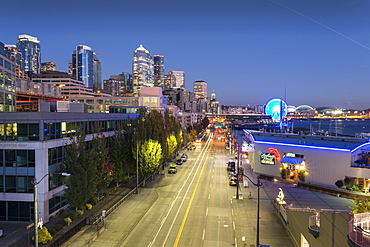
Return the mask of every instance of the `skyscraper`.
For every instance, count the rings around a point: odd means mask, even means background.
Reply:
[[[147,50],[142,46],[144,45],[140,45],[134,52],[134,54],[132,66],[133,84],[134,88],[134,96],[138,96],[140,92],[140,87],[153,87],[154,85],[154,71],[153,60],[148,50]]]
[[[16,111],[15,105],[16,101],[16,88],[15,84],[16,76],[15,72],[16,70],[16,66],[14,57],[9,56],[3,43],[0,42],[0,99],[1,97],[0,106],[0,112],[12,112]]]
[[[185,88],[185,72],[183,71],[169,71],[168,74],[170,75],[174,75],[176,79],[175,82],[176,83],[171,86],[172,87],[178,87]]]
[[[196,95],[197,98],[206,98],[207,96],[207,82],[203,81],[199,80],[201,81],[195,81],[194,84],[194,90],[193,90]]]
[[[154,55],[154,86],[159,87],[160,87],[163,89],[165,89],[164,78],[164,56],[160,55]]]
[[[94,55],[92,49],[88,46],[82,44],[82,45],[77,46],[72,55],[72,62],[70,68],[71,69],[70,73],[78,80],[83,81],[85,86],[91,88],[93,88],[94,84]]]
[[[94,55],[93,62],[93,69],[94,73],[93,86],[94,89],[99,89],[99,90],[103,89],[102,71],[102,62],[95,56]]]
[[[24,61],[21,65],[21,69],[26,72],[30,72],[36,74],[40,73],[41,65],[41,58],[40,41],[35,37],[28,35],[23,34],[18,36],[18,41],[16,45],[16,47],[22,54]]]

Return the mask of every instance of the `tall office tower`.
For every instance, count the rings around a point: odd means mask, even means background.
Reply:
[[[23,70],[20,68],[24,67],[24,59],[22,53],[16,47],[16,45],[4,45],[5,51],[5,56],[9,57],[12,61],[15,61],[16,69],[16,78],[27,79],[29,79],[29,75]]]
[[[133,96],[133,82],[132,75],[130,73],[126,72],[122,72],[122,73],[118,75],[121,76],[125,78],[126,96]]]
[[[53,62],[44,62],[46,63],[41,63],[41,71],[57,71],[57,68],[55,63]]]
[[[170,75],[174,75],[176,79],[175,82],[175,84],[170,87],[178,87],[185,88],[185,72],[183,71],[169,71],[168,74]]]
[[[195,81],[194,84],[194,90],[193,90],[196,95],[197,98],[206,98],[207,96],[207,82],[203,81]]]
[[[22,65],[21,69],[26,72],[30,72],[34,74],[36,74],[40,73],[41,65],[41,58],[40,41],[35,37],[27,35],[23,34],[25,35],[19,35],[18,37],[18,41],[16,45],[16,47],[22,54],[24,61],[23,65]]]
[[[160,55],[154,55],[154,86],[159,87],[160,87],[163,89],[165,89],[164,80],[164,56]]]
[[[85,86],[91,88],[93,88],[94,84],[94,60],[93,62],[94,55],[92,49],[88,46],[82,44],[82,45],[77,46],[72,55],[72,61],[70,66],[71,70],[71,75],[72,75],[78,80],[83,81]]]
[[[176,79],[175,75],[171,74],[166,74],[164,77],[164,89],[170,89],[176,86],[173,85],[176,85]]]
[[[16,101],[16,94],[15,90],[16,86],[15,84],[16,78],[15,72],[16,70],[16,66],[15,62],[14,57],[7,56],[6,48],[5,48],[3,43],[0,42],[0,99],[1,97],[0,104],[0,112],[12,112],[16,111],[15,105]]]
[[[144,45],[140,45],[134,52],[134,54],[132,66],[132,71],[134,91],[134,96],[139,96],[140,91],[140,87],[153,87],[154,85],[154,71],[153,60],[148,50],[147,50],[142,46]]]
[[[99,90],[103,89],[102,71],[102,62],[95,56],[94,55],[93,62],[93,69],[94,73],[93,86],[94,89],[99,89]]]

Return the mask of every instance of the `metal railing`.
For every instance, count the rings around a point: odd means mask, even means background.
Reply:
[[[348,239],[357,246],[361,247],[370,246],[370,213],[366,212],[366,213],[355,214],[351,219],[349,222],[349,230]]]

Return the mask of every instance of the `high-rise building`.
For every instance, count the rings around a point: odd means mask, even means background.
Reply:
[[[70,72],[77,80],[82,81],[83,81],[85,86],[91,88],[95,87],[94,86],[94,55],[92,49],[88,46],[82,44],[82,45],[77,46],[72,55],[72,61],[70,67]]]
[[[16,96],[15,89],[15,85],[16,75],[15,77],[16,66],[14,58],[8,57],[3,43],[0,42],[0,99],[1,97],[0,104],[0,112],[14,112],[15,110]]]
[[[196,95],[197,98],[207,98],[207,82],[203,81],[199,80],[201,81],[195,81],[194,84],[194,90],[193,90]]]
[[[183,71],[169,71],[168,74],[170,75],[174,75],[175,79],[175,84],[174,84],[170,87],[178,87],[185,88],[185,72]]]
[[[41,71],[57,71],[57,68],[55,63],[53,62],[44,62],[46,63],[41,63]]]
[[[94,73],[93,88],[95,89],[99,89],[99,90],[103,89],[102,71],[102,62],[95,56],[94,55],[93,62],[93,69]]]
[[[41,65],[41,58],[40,41],[35,37],[28,35],[23,34],[25,35],[19,35],[18,37],[18,41],[16,45],[16,47],[22,54],[24,61],[25,62],[21,64],[21,69],[26,72],[34,73],[35,74],[40,73]]]
[[[134,96],[138,96],[140,92],[140,87],[153,87],[154,85],[154,69],[153,60],[148,50],[147,50],[142,46],[144,45],[140,45],[134,52],[134,54],[132,66],[132,71],[134,91]]]
[[[165,89],[164,78],[164,56],[160,55],[154,55],[154,86],[159,87],[160,87],[163,89]]]
[[[166,90],[169,89],[173,88],[176,83],[176,79],[175,75],[171,74],[166,74],[164,77],[164,85],[166,86],[164,86]]]

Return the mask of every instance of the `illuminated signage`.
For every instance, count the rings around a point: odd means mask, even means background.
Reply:
[[[270,153],[260,153],[260,162],[261,164],[270,165],[275,165],[275,158],[274,154]]]
[[[274,154],[275,160],[279,162],[281,161],[281,156],[277,149],[275,148],[268,148],[268,152],[272,154]]]

